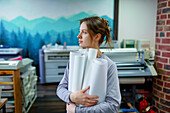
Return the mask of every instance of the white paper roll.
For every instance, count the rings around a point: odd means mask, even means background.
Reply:
[[[107,60],[103,59],[95,59],[94,61],[93,59],[92,66],[92,70],[90,74],[91,75],[89,79],[90,79],[90,86],[89,95],[96,95],[100,97],[97,99],[99,104],[100,103],[105,101],[105,100],[107,85],[107,68],[108,64]]]
[[[90,84],[89,79],[91,75],[90,74],[91,70],[92,72],[92,63],[95,58],[96,60],[97,53],[97,49],[89,48],[88,57],[87,63],[86,63],[84,75],[82,89],[87,88]]]
[[[73,71],[74,65],[75,55],[79,55],[80,53],[81,52],[73,51],[75,52],[70,52],[69,61],[70,61],[69,64],[69,81],[68,90],[71,91],[72,91],[72,83],[73,79],[72,74],[73,76]]]
[[[77,92],[75,91],[81,90],[83,78],[84,71],[85,67],[85,63],[86,59],[85,55],[75,55],[74,62],[74,66],[72,78],[73,78],[72,85],[72,90],[70,91],[75,92]]]
[[[97,49],[89,48],[88,55],[88,60],[92,60],[96,58],[98,50]]]

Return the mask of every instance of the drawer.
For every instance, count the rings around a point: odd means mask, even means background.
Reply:
[[[13,80],[13,75],[3,75],[5,76],[0,76],[0,82],[12,82]]]
[[[56,75],[64,75],[65,69],[57,69],[59,70],[55,69],[46,69],[45,71],[47,72],[45,72],[47,77],[49,75],[51,74]]]
[[[5,89],[13,89],[13,83],[8,83],[10,84],[0,84],[0,88]]]
[[[5,91],[2,91],[2,92],[1,96],[4,97],[13,97],[14,95],[14,90],[9,90]]]
[[[45,64],[45,68],[49,68],[62,69],[64,68],[65,69],[67,65],[67,62],[46,62]]]
[[[22,86],[22,90],[25,96],[27,93],[28,93],[31,88],[31,85],[29,81],[28,84]]]
[[[25,72],[25,73],[21,75],[21,81],[22,85],[26,85],[30,80],[30,77],[31,71],[29,71]]]
[[[14,113],[15,112],[15,108],[6,108],[6,112],[9,113]]]
[[[64,76],[46,76],[46,83],[56,82],[60,82],[63,77]]]

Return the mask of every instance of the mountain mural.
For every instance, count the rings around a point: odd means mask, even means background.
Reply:
[[[13,20],[9,21],[2,19],[1,18],[0,25],[0,45],[5,45],[10,47],[14,47],[23,48],[24,50],[24,57],[29,57],[33,59],[35,64],[38,64],[38,57],[39,49],[44,45],[46,45],[50,43],[54,44],[57,42],[55,41],[61,42],[62,46],[66,41],[67,45],[78,45],[78,41],[77,36],[79,32],[79,28],[80,24],[78,20],[86,17],[95,16],[84,12],[80,12],[80,13],[67,17],[62,17],[53,19],[46,17],[37,18],[33,20],[29,20],[21,16],[19,16]],[[114,29],[113,27],[114,23],[114,20],[105,15],[100,17],[104,18],[109,21],[109,24],[112,29]],[[113,37],[113,32],[111,33],[112,37]]]

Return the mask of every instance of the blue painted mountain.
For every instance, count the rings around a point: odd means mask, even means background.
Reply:
[[[37,24],[41,23],[45,22],[44,23],[48,22],[46,23],[52,23],[56,21],[50,18],[44,17],[43,17],[32,20],[30,20],[30,21],[25,18],[21,16],[18,17],[10,21],[12,23],[18,26],[19,28],[20,26],[20,29],[26,28],[27,29],[33,29]]]
[[[27,31],[30,31],[32,35],[33,34],[36,34],[37,32],[40,33],[45,33],[49,31],[53,31],[52,30],[57,32],[61,32],[68,31],[72,29],[74,29],[78,27],[79,27],[79,21],[77,21],[77,20],[87,17],[92,16],[87,13],[83,12],[76,14],[66,19],[65,17],[62,17],[57,20],[57,21],[53,19],[45,17],[38,18],[33,20],[30,20],[30,21],[25,18],[21,16],[18,17],[11,21],[10,22],[14,24],[20,28],[20,30],[23,30],[23,28],[27,29]],[[113,27],[113,20],[107,16],[102,16],[102,18],[106,18],[109,22],[111,27],[112,25]]]
[[[81,12],[68,18],[68,20],[73,21],[78,21],[79,19],[83,19],[83,18],[92,16],[93,15],[88,15],[90,14],[83,12]]]
[[[19,28],[19,27],[12,23],[5,20],[1,20],[3,27],[10,32],[15,31],[13,32],[18,32]]]
[[[48,21],[41,22],[35,26],[32,30],[32,32],[37,31],[35,32],[43,33],[53,30],[57,32],[61,32],[68,31],[77,27],[78,27],[78,25],[79,23],[74,22],[70,22],[70,21],[63,17],[59,19],[58,20],[53,22],[54,23],[46,22]]]

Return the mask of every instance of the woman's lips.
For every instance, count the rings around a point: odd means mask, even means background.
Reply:
[[[83,42],[81,41],[79,41],[79,44]]]

